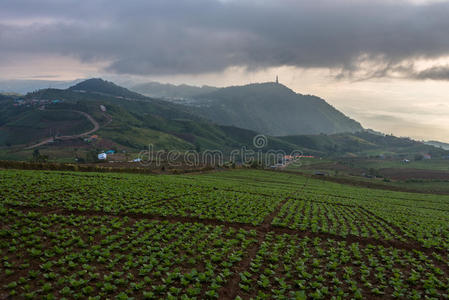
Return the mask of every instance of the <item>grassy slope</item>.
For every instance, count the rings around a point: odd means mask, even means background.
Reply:
[[[93,93],[83,93],[67,90],[48,89],[28,96],[31,97],[49,99],[63,99],[64,103],[58,105],[62,109],[74,109],[86,112],[93,116],[102,125],[108,125],[97,132],[101,137],[109,139],[121,145],[139,150],[147,147],[151,143],[157,149],[175,149],[179,150],[194,149],[211,149],[230,150],[241,146],[252,147],[252,140],[256,133],[252,131],[229,126],[219,126],[185,111],[185,107],[155,99],[147,98],[137,101],[131,101],[110,96]],[[275,147],[290,150],[296,148],[289,143],[272,137],[269,144]],[[100,104],[106,106],[108,115],[113,119],[109,124],[106,116],[98,109]]]
[[[92,128],[92,124],[82,115],[73,111],[55,110],[46,110],[42,111],[38,110],[29,110],[17,115],[15,119],[3,125],[0,130],[0,145],[11,144],[27,144],[31,142],[40,140],[55,135],[72,135],[87,131]]]
[[[444,150],[405,138],[399,138],[392,136],[380,136],[365,132],[360,132],[351,134],[319,135],[304,135],[280,137],[281,140],[319,152],[327,156],[358,155],[367,156],[389,155],[398,156],[409,157],[415,154],[429,153],[434,156],[440,157],[448,154],[449,152]]]
[[[228,151],[244,147],[253,148],[253,138],[258,132],[231,126],[216,125],[194,114],[186,107],[161,100],[144,97],[104,81],[95,80],[79,85],[75,88],[67,90],[48,89],[27,95],[27,97],[47,99],[63,99],[65,103],[50,106],[58,109],[83,111],[93,116],[102,126],[98,133],[102,137],[128,149],[139,151],[151,144],[157,149],[197,150],[214,149]],[[262,150],[283,150],[288,153],[294,150],[300,150],[307,154],[322,156],[338,156],[351,154],[374,155],[383,152],[405,154],[435,151],[436,155],[442,151],[435,148],[412,141],[388,136],[379,136],[367,133],[358,133],[354,134],[313,135],[270,137],[267,146]],[[37,138],[50,135],[43,129],[48,128],[35,108],[13,107],[11,99],[5,99],[10,103],[0,108],[0,122],[27,125],[21,127],[23,132],[14,126],[14,143],[33,143],[36,139],[36,132],[43,134]],[[69,123],[73,126],[57,124],[57,127],[71,128],[71,133],[77,133],[84,129],[85,122],[76,127],[75,115],[66,116],[55,114],[54,118],[61,116],[62,122]],[[274,90],[279,89],[291,98],[299,96],[281,85],[275,85]],[[0,126],[0,144],[4,144],[10,133]],[[271,84],[266,84],[256,88],[272,90]],[[98,89],[102,92],[78,92],[77,89],[92,90]],[[107,107],[107,115],[99,110],[100,104]],[[264,108],[264,103],[260,103],[254,109]],[[325,104],[322,100],[316,98],[313,102]],[[271,100],[268,96],[266,100],[268,105]],[[114,93],[120,96],[107,94]],[[134,99],[135,94],[138,99]]]
[[[412,160],[408,163],[404,163],[400,160],[384,160],[374,159],[372,160],[365,160],[361,161],[356,165],[366,168],[382,169],[384,168],[407,169],[437,170],[442,171],[449,171],[449,159],[442,159],[420,160],[416,161]]]

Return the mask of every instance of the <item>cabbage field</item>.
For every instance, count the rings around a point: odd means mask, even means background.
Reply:
[[[0,299],[377,299],[449,299],[449,196],[388,191],[343,185],[290,173],[258,170],[232,170],[199,174],[173,175],[152,175],[38,171],[0,170]]]

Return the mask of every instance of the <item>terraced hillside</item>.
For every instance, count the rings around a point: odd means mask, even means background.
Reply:
[[[0,298],[21,299],[154,299],[164,298],[173,299],[296,299],[363,298],[438,299],[447,298],[449,294],[449,196],[407,193],[353,187],[282,172],[238,170],[192,175],[149,175],[0,170],[0,266]]]

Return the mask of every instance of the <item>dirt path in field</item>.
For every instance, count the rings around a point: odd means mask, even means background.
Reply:
[[[317,203],[322,204],[330,205],[335,206],[350,207],[354,208],[355,207],[359,207],[358,205],[352,204],[341,203],[335,202],[336,203],[323,201],[317,200],[310,200],[306,198],[296,197],[291,197],[291,199],[293,199],[301,201]]]
[[[290,198],[290,196],[288,196],[278,204],[276,208],[267,216],[265,218],[261,225],[253,227],[257,232],[257,243],[251,245],[247,252],[247,255],[239,262],[235,268],[233,277],[229,280],[225,286],[223,286],[219,292],[219,299],[225,299],[234,300],[238,293],[239,289],[240,277],[240,273],[245,271],[249,269],[251,263],[256,256],[263,242],[265,241],[267,233],[271,231],[272,227],[272,222],[274,218],[278,215],[283,205],[285,205]],[[308,182],[308,178],[303,186],[296,192],[299,192],[305,188]]]

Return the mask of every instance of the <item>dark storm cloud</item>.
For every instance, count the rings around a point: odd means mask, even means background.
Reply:
[[[417,79],[421,79],[442,80],[449,80],[449,66],[437,66],[439,67],[434,67],[423,70],[424,71],[416,72],[413,76],[413,78]]]
[[[111,62],[106,70],[118,73],[139,74],[193,74],[220,71],[230,66],[242,66],[251,70],[275,66],[320,67],[340,69],[342,75],[350,75],[364,67],[364,63],[371,62],[370,72],[376,77],[386,76],[390,69],[418,58],[435,58],[449,54],[449,3],[418,5],[395,1],[345,1],[323,0],[314,1],[272,0],[259,1],[251,0],[228,1],[198,0],[107,1],[103,0],[81,1],[67,1],[45,0],[40,1],[2,0],[0,4],[0,61],[15,59],[17,54],[44,55],[53,54],[73,56],[85,62],[104,60]]]

